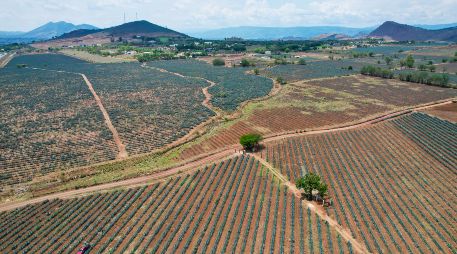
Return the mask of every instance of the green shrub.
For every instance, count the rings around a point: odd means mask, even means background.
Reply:
[[[224,60],[220,58],[217,58],[212,61],[213,66],[225,66],[225,60]]]

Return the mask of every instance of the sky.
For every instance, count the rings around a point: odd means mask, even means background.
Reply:
[[[365,27],[378,25],[387,20],[410,24],[440,24],[457,22],[457,0],[397,0],[393,1],[359,0],[205,0],[0,0],[0,31],[28,31],[46,23],[50,21],[65,21],[77,24],[85,23],[103,28],[121,24],[125,13],[127,22],[136,20],[137,15],[139,20],[144,20],[184,32],[199,31],[225,27],[244,26],[276,26],[280,27],[293,26],[335,25],[357,27]]]

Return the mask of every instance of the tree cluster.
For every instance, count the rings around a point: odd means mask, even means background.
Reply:
[[[382,67],[377,67],[369,65],[367,66],[362,67],[361,72],[361,74],[366,75],[385,78],[391,79],[394,78],[394,74],[391,70],[380,68]]]

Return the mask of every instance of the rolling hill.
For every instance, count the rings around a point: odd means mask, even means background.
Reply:
[[[186,35],[175,31],[149,22],[144,20],[140,21],[135,21],[104,29],[94,29],[96,30],[82,29],[73,31],[64,34],[51,40],[33,44],[34,47],[46,49],[50,47],[78,46],[83,45],[91,45],[109,43],[117,40],[130,41],[134,40],[138,37],[156,38],[163,37],[189,37]]]
[[[54,37],[59,36],[66,33],[81,29],[98,29],[97,27],[90,25],[86,24],[76,25],[62,21],[58,22],[50,22],[33,30],[21,35],[22,38],[46,39],[50,39]]]
[[[445,29],[430,30],[418,27],[408,25],[404,24],[400,24],[392,21],[387,21],[380,26],[368,35],[369,37],[384,38],[399,41],[406,41],[410,40],[421,41],[457,41],[457,27],[443,28]]]

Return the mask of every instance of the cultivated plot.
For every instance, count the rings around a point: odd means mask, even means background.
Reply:
[[[334,206],[326,210],[338,223],[351,230],[355,238],[364,243],[371,252],[382,253],[386,252],[413,253],[453,253],[457,247],[456,212],[454,208],[457,201],[455,184],[457,180],[455,172],[457,165],[455,150],[457,126],[454,124],[421,114],[415,113],[373,127],[341,132],[288,139],[276,144],[268,145],[261,155],[281,171],[291,182],[308,172],[314,172],[322,176],[329,185],[329,196],[334,200]]]
[[[220,163],[194,173],[174,178],[162,183],[140,188],[95,195],[69,200],[53,200],[3,213],[0,214],[0,223],[3,229],[0,240],[3,252],[23,251],[32,252],[72,253],[85,242],[91,243],[91,253],[113,252],[118,253],[228,253],[263,253],[268,252],[281,253],[347,253],[352,251],[352,246],[344,241],[333,229],[302,204],[300,200],[291,194],[285,187],[281,187],[254,158],[241,156]]]

